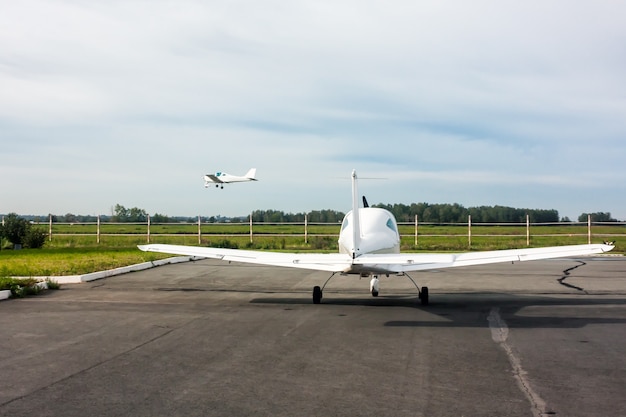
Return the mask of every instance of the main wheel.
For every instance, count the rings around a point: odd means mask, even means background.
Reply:
[[[319,286],[315,286],[313,289],[313,303],[316,304],[320,304],[322,297],[322,291],[320,287]]]
[[[429,294],[428,287],[422,287],[421,291],[419,295],[420,301],[421,299],[421,304],[425,306],[429,304]]]

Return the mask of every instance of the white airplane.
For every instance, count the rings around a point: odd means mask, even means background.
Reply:
[[[406,276],[415,286],[422,304],[427,305],[429,301],[428,288],[418,286],[407,272],[504,262],[527,261],[563,257],[570,257],[608,252],[615,247],[610,244],[591,244],[461,253],[400,253],[400,237],[395,217],[385,209],[368,207],[367,201],[363,197],[363,208],[359,207],[356,171],[352,171],[352,210],[344,216],[338,241],[340,253],[332,254],[308,253],[284,253],[162,244],[150,244],[138,246],[140,250],[217,259],[227,261],[327,271],[332,273],[323,285],[313,287],[313,303],[318,304],[322,301],[324,286],[337,274],[354,274],[370,279],[369,289],[372,296],[378,296],[380,287],[379,276],[386,275]]]
[[[243,176],[237,176],[233,175],[223,172],[217,172],[214,174],[206,174],[204,177],[205,184],[205,188],[209,187],[210,184],[215,184],[215,187],[219,187],[224,188],[224,184],[231,183],[240,182],[257,181],[256,177],[256,168],[252,168]]]

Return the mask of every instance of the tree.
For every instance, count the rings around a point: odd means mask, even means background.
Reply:
[[[0,225],[0,237],[5,238],[15,246],[22,245],[31,248],[40,248],[44,245],[47,234],[42,229],[33,227],[26,219],[20,217],[15,213],[9,213],[4,220],[4,225]]]
[[[20,245],[23,243],[24,237],[28,228],[29,224],[27,220],[21,218],[15,213],[9,213],[4,220],[4,226],[2,226],[2,236],[10,242],[15,245]]]
[[[581,222],[587,222],[588,216],[591,216],[591,221],[594,222],[614,222],[618,220],[612,218],[610,212],[597,212],[595,213],[583,213],[579,216],[578,221]]]
[[[309,213],[307,217],[309,222],[330,223],[335,223],[339,222],[343,219],[344,213],[333,210],[314,210]]]
[[[71,213],[67,213],[63,218],[65,219],[63,221],[67,223],[77,223],[77,216]]]
[[[128,215],[128,210],[123,206],[119,204],[116,204],[113,210],[113,214],[112,219],[115,222],[124,222]]]
[[[45,243],[46,239],[48,235],[42,228],[38,227],[34,227],[30,226],[26,232],[24,239],[24,245],[29,248],[33,249],[37,249],[42,248]]]
[[[156,213],[152,216],[151,217],[151,222],[154,223],[168,223],[172,221],[168,216],[157,213]]]
[[[117,203],[114,209],[113,221],[118,222],[131,222],[137,223],[142,222],[146,222],[148,217],[148,213],[144,210],[136,207],[128,209],[123,206]]]
[[[138,207],[134,207],[130,209],[129,210],[129,214],[128,221],[131,222],[146,222],[148,218],[148,214],[144,209],[136,208]]]

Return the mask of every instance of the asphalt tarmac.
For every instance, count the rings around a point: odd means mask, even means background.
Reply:
[[[312,304],[311,287],[323,284],[329,274],[302,270],[223,263],[209,260],[160,267],[82,284],[63,285],[61,290],[0,303],[0,416],[547,416],[626,416],[626,258],[609,257],[530,262],[448,269],[412,274],[418,284],[430,287],[430,306],[420,306],[414,286],[404,277],[382,277],[380,297],[370,297],[367,280],[352,276],[335,278],[327,285],[321,305]]]

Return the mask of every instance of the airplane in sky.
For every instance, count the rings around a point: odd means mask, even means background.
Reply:
[[[215,184],[215,187],[219,187],[223,189],[225,184],[230,183],[240,182],[257,181],[256,177],[256,168],[252,168],[243,176],[237,176],[233,175],[223,172],[217,172],[214,174],[206,174],[204,177],[205,184],[205,188],[208,188],[210,184]]]
[[[378,296],[380,289],[380,276],[405,276],[415,285],[421,305],[428,305],[429,301],[428,287],[419,287],[408,272],[505,262],[528,261],[564,257],[571,257],[608,252],[615,247],[610,244],[590,244],[535,248],[460,253],[400,253],[400,237],[396,220],[392,213],[382,208],[369,207],[365,198],[363,198],[363,207],[359,207],[359,197],[357,187],[357,175],[354,169],[352,175],[352,210],[345,215],[342,223],[338,241],[339,253],[330,254],[314,253],[286,253],[164,244],[150,244],[137,246],[144,251],[157,252],[217,259],[227,261],[326,271],[332,273],[324,284],[313,288],[313,303],[317,304],[321,302],[326,284],[336,275],[356,274],[363,278],[370,278],[369,290],[372,296]]]

